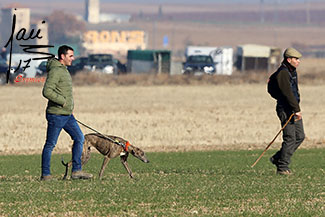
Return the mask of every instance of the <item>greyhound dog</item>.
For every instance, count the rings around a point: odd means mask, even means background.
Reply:
[[[85,135],[85,139],[83,147],[83,151],[81,159],[82,165],[85,165],[88,161],[90,159],[91,147],[95,147],[103,156],[104,154],[104,158],[99,174],[99,179],[101,179],[103,175],[105,168],[110,160],[119,156],[122,164],[129,174],[130,178],[134,178],[132,172],[128,165],[127,160],[129,153],[131,154],[145,163],[149,163],[149,161],[144,153],[141,149],[136,147],[132,145],[126,140],[116,136],[107,135],[103,135],[98,133],[91,133]],[[62,158],[62,164],[67,167],[63,179],[66,179],[69,169],[72,165],[72,161],[65,163]]]

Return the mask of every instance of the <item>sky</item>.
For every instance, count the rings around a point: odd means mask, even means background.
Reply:
[[[259,3],[262,1],[265,3],[271,3],[269,4],[277,3],[278,1],[279,4],[284,3],[288,3],[292,2],[294,3],[301,2],[305,2],[307,1],[312,2],[316,2],[321,0],[100,0],[103,2],[130,2],[137,3],[135,2],[142,3],[160,3],[158,4],[167,3],[176,3],[174,4],[183,3],[181,4],[188,3],[193,4],[198,3],[202,4],[211,3]],[[84,0],[80,0],[82,1]]]
[[[318,2],[323,0],[100,0],[101,2],[128,3],[139,3],[162,4],[166,3],[183,4],[199,4],[220,3],[259,3],[262,1],[266,4],[273,4],[277,3],[279,4],[283,3],[285,4],[289,3],[308,2]],[[0,0],[0,5],[2,4],[6,4],[15,2],[20,3],[26,3],[26,0]],[[71,2],[85,2],[85,0],[68,0]],[[28,0],[31,1],[54,1],[52,0]],[[64,2],[67,0],[56,0],[56,2]]]

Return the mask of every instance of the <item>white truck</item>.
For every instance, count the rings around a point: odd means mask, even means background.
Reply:
[[[212,57],[214,72],[210,74],[212,74],[231,75],[233,70],[233,48],[229,47],[220,47],[200,46],[189,46],[186,48],[185,55],[187,61],[184,64],[184,73],[186,70],[185,66],[186,67],[192,66],[188,63],[188,60],[195,58],[195,56],[200,56],[202,60],[203,59],[208,59],[210,55],[211,59]],[[209,64],[206,68],[207,69],[212,69]],[[203,66],[198,66],[201,67]]]

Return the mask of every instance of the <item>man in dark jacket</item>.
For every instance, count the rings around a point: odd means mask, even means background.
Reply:
[[[281,149],[273,155],[270,159],[273,164],[277,167],[277,174],[286,175],[293,174],[289,168],[290,160],[293,154],[303,141],[305,137],[303,125],[302,116],[301,110],[299,105],[300,101],[300,95],[298,87],[298,82],[296,69],[300,63],[300,59],[302,56],[300,52],[293,48],[289,48],[285,50],[283,62],[277,71],[276,79],[280,92],[279,96],[277,99],[276,111],[279,118],[282,126],[287,122],[290,116],[294,113],[293,117],[288,124],[283,130],[283,141]]]
[[[74,105],[72,90],[72,79],[66,66],[70,66],[74,58],[74,52],[72,48],[63,44],[58,50],[58,59],[49,59],[47,66],[47,78],[43,90],[43,95],[48,101],[46,112],[46,118],[48,122],[47,131],[47,136],[42,155],[42,171],[41,180],[46,181],[52,179],[50,168],[51,154],[57,142],[61,130],[63,129],[70,135],[73,140],[72,155],[72,170],[71,179],[87,179],[92,178],[92,174],[89,174],[82,171],[81,164],[81,157],[83,148],[84,136],[77,123],[72,113]]]

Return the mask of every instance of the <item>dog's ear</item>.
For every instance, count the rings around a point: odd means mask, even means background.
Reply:
[[[129,152],[133,155],[136,156],[138,152],[138,148],[131,145],[128,147]]]

